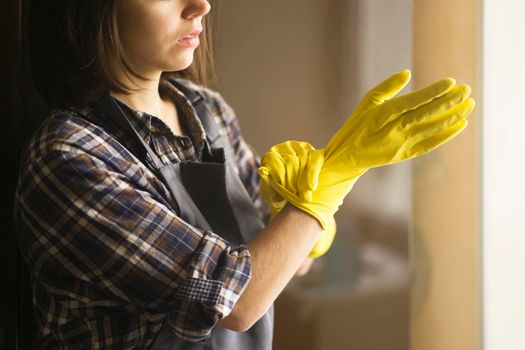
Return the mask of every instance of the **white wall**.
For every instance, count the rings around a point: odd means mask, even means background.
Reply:
[[[525,167],[525,111],[523,107],[525,100],[525,0],[484,0],[483,69],[483,144],[483,213],[482,217],[483,233],[483,306],[484,350],[512,350],[525,349]]]

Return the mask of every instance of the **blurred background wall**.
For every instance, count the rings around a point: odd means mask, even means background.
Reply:
[[[363,94],[379,82],[401,69],[411,68],[412,46],[412,8],[410,0],[330,0],[262,1],[231,0],[217,3],[217,58],[219,79],[217,88],[236,111],[245,138],[260,154],[274,144],[289,139],[308,141],[318,148],[323,146],[351,112]],[[294,279],[276,302],[275,349],[405,349],[409,348],[409,289],[408,234],[410,222],[410,163],[371,170],[359,180],[337,214],[338,232],[333,248],[316,262],[307,276]]]
[[[441,147],[413,161],[413,180],[412,184],[413,202],[413,218],[410,234],[413,254],[411,264],[414,270],[411,291],[411,350],[473,350],[482,348],[481,307],[481,217],[481,180],[482,176],[481,167],[481,108],[485,101],[481,97],[481,4],[481,0],[414,0],[414,41],[414,87],[422,87],[445,76],[454,77],[458,83],[470,84],[477,107],[469,117],[469,124],[462,134]],[[506,208],[507,202],[499,202],[499,206]]]

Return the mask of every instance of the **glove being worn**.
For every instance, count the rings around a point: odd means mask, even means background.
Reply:
[[[447,142],[465,129],[468,124],[466,118],[474,108],[475,102],[470,96],[470,87],[464,84],[455,86],[455,79],[446,78],[407,94],[394,98],[406,85],[410,79],[410,70],[403,70],[382,82],[367,93],[343,125],[332,137],[325,148],[316,149],[308,143],[297,141],[288,141],[274,146],[262,156],[258,172],[261,177],[261,195],[272,209],[272,218],[289,202],[316,218],[324,229],[324,233],[309,256],[316,257],[323,255],[329,248],[334,238],[336,227],[333,216],[356,182],[368,169],[409,160],[429,152]]]

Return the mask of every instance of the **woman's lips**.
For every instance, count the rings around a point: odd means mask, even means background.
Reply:
[[[188,48],[191,48],[196,47],[199,45],[200,41],[198,36],[188,36],[177,41],[177,43],[181,46]]]
[[[198,37],[202,30],[202,28],[199,28],[192,31],[182,38],[177,41],[178,44],[184,47],[191,48],[193,48],[199,45],[200,41]]]

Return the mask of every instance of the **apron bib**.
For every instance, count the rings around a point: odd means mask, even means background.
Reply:
[[[180,210],[180,217],[192,226],[218,234],[234,246],[248,243],[264,226],[252,202],[234,167],[233,150],[220,134],[216,123],[200,95],[173,79],[170,81],[190,99],[206,131],[207,139],[201,162],[193,161],[182,161],[178,163],[165,165],[136,131],[115,99],[108,93],[101,96],[95,106],[107,118],[136,137],[142,146],[137,155],[144,163],[148,153],[153,162],[153,166],[174,197]],[[183,340],[170,331],[165,322],[150,348],[157,350],[209,350],[213,349],[244,350],[268,350],[272,348],[274,309],[273,303],[267,313],[246,332],[235,332],[217,325],[212,329],[211,334],[206,341],[194,343]]]

